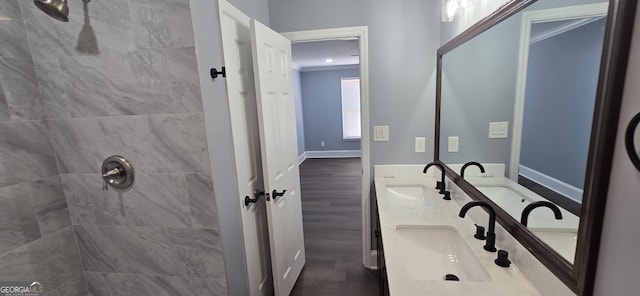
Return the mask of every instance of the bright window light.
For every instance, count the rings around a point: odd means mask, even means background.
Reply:
[[[342,100],[342,120],[343,140],[356,140],[361,138],[361,128],[360,105],[360,78],[341,78]]]
[[[327,63],[329,63],[333,62],[333,59],[332,58],[328,58],[324,61]]]

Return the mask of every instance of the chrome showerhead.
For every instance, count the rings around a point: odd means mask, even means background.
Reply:
[[[34,0],[34,4],[41,10],[50,16],[57,20],[64,22],[68,22],[69,21],[68,17],[69,11],[67,3],[67,0]]]
[[[68,22],[69,9],[68,7],[67,0],[34,0],[34,4],[41,10],[50,16],[57,20],[64,22]],[[86,4],[92,0],[81,0]]]

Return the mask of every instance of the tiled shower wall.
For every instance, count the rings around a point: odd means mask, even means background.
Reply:
[[[9,6],[25,19],[20,29],[12,28],[6,33],[0,20],[0,38],[13,38],[11,48],[2,40],[0,53],[19,55],[31,52],[32,58],[25,57],[26,70],[15,71],[42,95],[32,96],[25,93],[26,100],[13,103],[8,95],[5,104],[0,95],[0,119],[9,118],[11,122],[0,126],[1,139],[0,186],[14,178],[9,171],[35,175],[35,181],[42,182],[42,177],[52,175],[50,183],[57,183],[68,208],[67,223],[73,225],[60,231],[75,248],[75,235],[86,282],[84,295],[227,295],[226,280],[208,156],[190,13],[188,0],[94,0],[85,6],[80,0],[70,2],[70,23],[57,22],[40,11],[29,1],[0,0],[0,7]],[[136,181],[132,189],[126,192],[102,191],[102,181],[99,174],[102,161],[110,155],[120,155],[130,159],[136,171]],[[14,145],[27,151],[5,160],[5,150],[12,154]],[[33,202],[37,222],[39,218],[37,207],[47,207]],[[29,126],[9,128],[15,121]],[[0,280],[4,279],[5,268],[0,268]],[[12,67],[4,58],[1,67]],[[0,75],[11,73],[0,68]],[[23,121],[34,117],[41,121]],[[50,161],[50,165],[32,155]],[[43,251],[51,252],[49,243]],[[75,282],[79,289],[85,283]],[[2,223],[9,218],[0,217]]]
[[[51,115],[47,113],[48,108],[39,91],[19,3],[27,1],[0,0],[0,281],[41,281],[47,295],[87,295],[81,262],[59,173],[48,121]]]

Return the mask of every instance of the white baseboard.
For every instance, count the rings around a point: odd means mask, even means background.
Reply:
[[[547,175],[522,165],[519,165],[519,174],[526,178],[538,183],[575,201],[581,203],[583,194],[583,190]]]
[[[377,250],[372,250],[371,249],[369,262],[370,264],[370,265],[366,267],[373,270],[377,270],[378,269],[377,262],[378,262],[377,257],[378,253]]]
[[[306,151],[301,154],[298,158],[299,164],[303,162],[306,158],[354,158],[361,157],[361,150],[327,150],[323,151]]]

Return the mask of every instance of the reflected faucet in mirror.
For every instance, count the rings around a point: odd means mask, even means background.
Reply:
[[[550,208],[553,212],[555,216],[556,220],[560,220],[563,218],[560,210],[555,204],[545,201],[537,201],[531,203],[524,208],[522,213],[521,220],[521,224],[522,224],[526,227],[528,223],[528,217],[531,211],[536,208],[541,207],[546,207]]]
[[[463,166],[462,166],[460,174],[461,178],[464,178],[464,173],[467,167],[472,166],[477,166],[483,174],[485,173],[485,169],[483,165],[478,162],[473,161],[465,163]]]
[[[436,186],[435,188],[440,190],[439,193],[441,194],[445,194],[446,192],[445,177],[445,171],[444,167],[441,164],[434,162],[427,164],[423,170],[424,175],[431,166],[435,166],[439,168],[441,172],[441,181],[437,181]]]
[[[459,218],[464,218],[468,210],[475,206],[479,206],[485,208],[488,212],[489,216],[489,220],[488,229],[486,237],[486,242],[484,248],[487,251],[492,252],[496,252],[495,243],[496,236],[495,231],[495,227],[496,215],[495,211],[491,205],[486,202],[482,201],[471,201],[462,207],[459,213]]]

